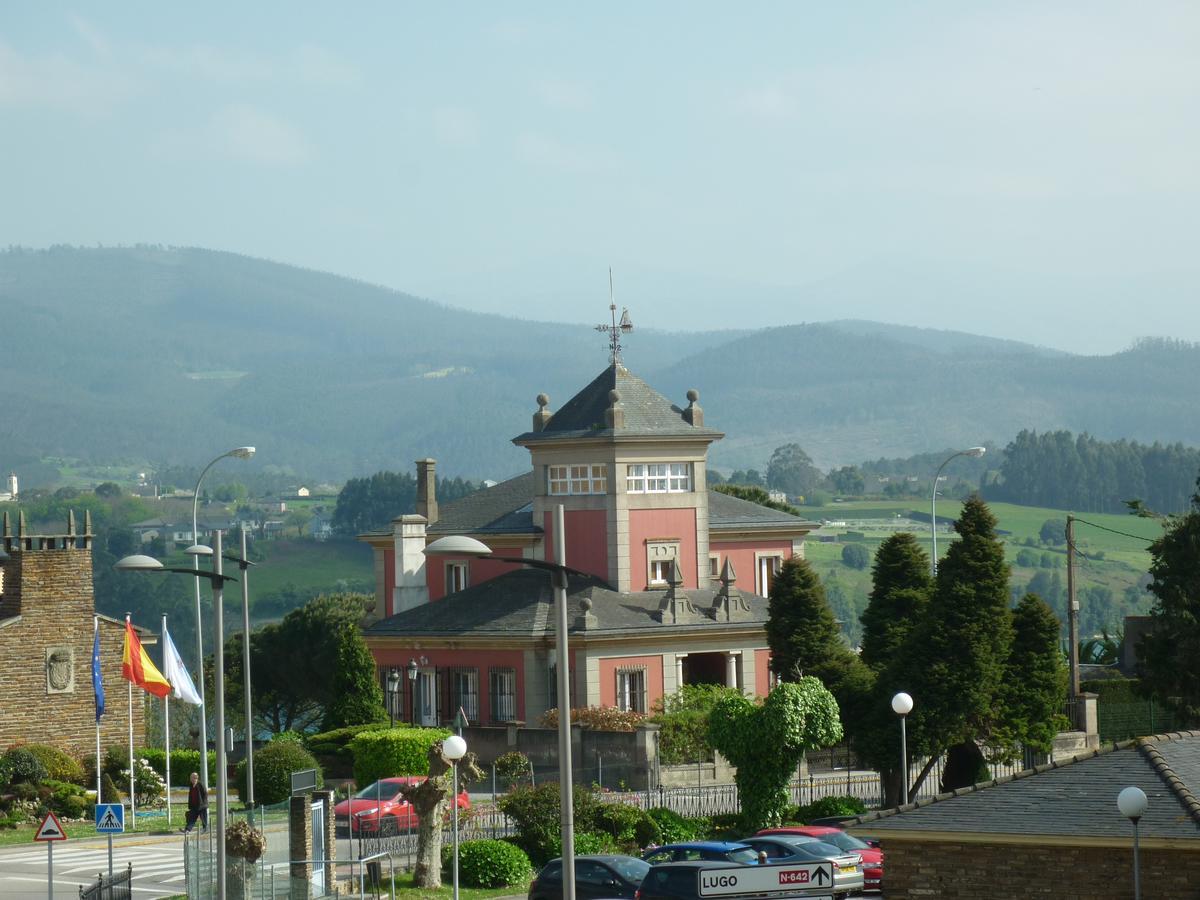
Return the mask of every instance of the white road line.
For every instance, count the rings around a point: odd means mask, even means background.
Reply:
[[[0,880],[0,885],[5,881],[16,881],[35,882],[43,884],[47,884],[47,880],[44,876],[40,878],[29,876],[13,876],[9,875]],[[55,886],[64,885],[76,887],[85,887],[95,883],[91,882],[62,881],[56,878],[54,881]],[[156,894],[164,897],[165,892],[160,889],[133,886],[131,889],[138,892]]]

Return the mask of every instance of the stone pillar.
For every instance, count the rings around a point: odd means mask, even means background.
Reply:
[[[635,742],[634,769],[637,774],[645,773],[646,783],[632,785],[635,789],[646,790],[656,788],[660,782],[658,745],[660,725],[652,723],[643,723],[635,730]]]
[[[323,808],[324,832],[322,840],[324,851],[324,857],[326,861],[324,882],[327,892],[331,891],[336,882],[336,825],[334,816],[335,796],[333,790],[318,790],[312,795],[315,802],[320,802]]]
[[[290,883],[289,900],[311,900],[312,892],[312,866],[310,862],[312,843],[312,820],[310,795],[291,796],[289,810],[289,859],[305,861],[293,863],[290,867]]]
[[[1089,692],[1080,692],[1079,701],[1082,705],[1084,731],[1086,735],[1086,741],[1089,748],[1099,747],[1098,717],[1098,694]]]
[[[683,661],[687,654],[680,654],[675,657],[676,691],[681,689],[684,683],[683,678]]]
[[[426,559],[423,552],[426,544],[427,519],[421,515],[406,514],[392,520],[393,532],[395,586],[393,592],[391,613],[395,614],[428,603],[429,595],[426,580]]]
[[[730,688],[737,688],[737,665],[741,654],[733,651],[726,652],[726,686]]]

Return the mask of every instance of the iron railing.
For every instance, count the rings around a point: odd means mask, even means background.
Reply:
[[[124,872],[114,873],[111,877],[103,874],[98,874],[96,884],[87,886],[79,886],[79,900],[132,900],[132,863],[128,863]]]

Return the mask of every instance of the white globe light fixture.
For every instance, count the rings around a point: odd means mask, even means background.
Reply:
[[[1117,805],[1121,814],[1130,819],[1133,827],[1133,862],[1134,896],[1135,900],[1141,900],[1140,886],[1139,845],[1138,822],[1148,808],[1148,799],[1145,793],[1139,788],[1135,786],[1129,786],[1120,791],[1117,800]]]
[[[893,711],[900,716],[901,730],[901,769],[902,783],[901,806],[909,802],[909,777],[906,744],[906,717],[912,710],[914,705],[913,698],[907,692],[898,692],[893,697],[891,703]]]
[[[459,835],[458,816],[459,794],[457,763],[466,754],[467,748],[466,742],[460,735],[452,735],[444,739],[442,746],[442,756],[452,762],[453,774],[452,820],[453,834],[453,866],[452,895],[455,900],[459,899]]]
[[[449,761],[456,762],[462,758],[466,753],[467,747],[465,740],[461,737],[457,735],[452,735],[443,741],[442,755]]]

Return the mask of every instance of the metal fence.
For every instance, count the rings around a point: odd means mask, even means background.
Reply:
[[[96,884],[88,886],[80,886],[79,893],[80,900],[132,900],[132,866],[130,862],[123,873],[116,873],[110,877],[102,874],[98,875]]]

